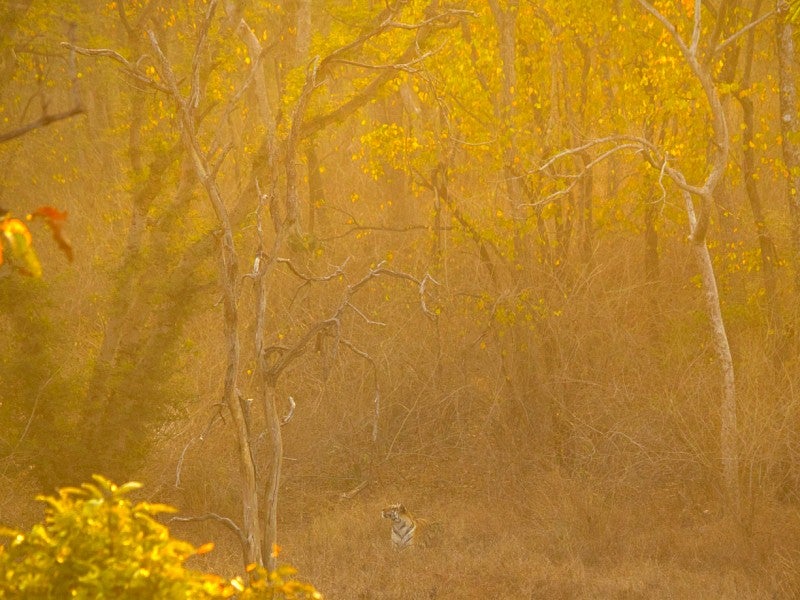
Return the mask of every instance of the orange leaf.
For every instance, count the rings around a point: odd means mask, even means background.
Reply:
[[[63,229],[63,225],[67,218],[67,213],[59,210],[51,206],[43,206],[38,208],[28,215],[29,221],[38,218],[43,219],[46,225],[50,230],[54,240],[70,262],[73,262],[74,256],[72,246]]]
[[[214,542],[209,542],[204,544],[203,544],[196,549],[196,554],[199,555],[205,554],[213,550],[214,546]]]
[[[67,216],[67,212],[63,212],[51,206],[42,206],[33,211],[29,218],[40,217],[50,222],[62,222],[66,220]]]

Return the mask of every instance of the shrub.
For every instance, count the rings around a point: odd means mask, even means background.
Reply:
[[[94,599],[107,598],[132,599],[229,598],[235,595],[250,599],[287,599],[322,598],[312,586],[293,581],[291,568],[282,567],[274,574],[251,568],[250,583],[246,584],[239,578],[228,581],[216,575],[197,572],[186,568],[183,563],[191,556],[210,551],[213,545],[207,544],[197,548],[186,542],[171,538],[167,527],[155,520],[159,514],[175,512],[170,506],[145,502],[133,503],[126,496],[141,485],[133,482],[118,486],[100,476],[94,476],[94,483],[60,490],[57,496],[39,497],[46,505],[44,521],[33,526],[28,534],[4,528],[0,533],[12,539],[6,547],[0,545],[0,598],[60,598]]]

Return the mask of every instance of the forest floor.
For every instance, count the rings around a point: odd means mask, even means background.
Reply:
[[[351,499],[342,498],[337,490],[323,491],[318,480],[288,477],[280,501],[280,559],[298,568],[300,579],[311,582],[330,600],[373,599],[603,599],[771,599],[800,597],[800,511],[796,505],[773,502],[760,504],[738,523],[723,516],[712,502],[704,503],[671,486],[651,490],[624,489],[610,482],[603,485],[582,478],[539,469],[481,472],[466,464],[437,464],[426,469],[406,463],[406,469],[387,469]],[[390,545],[390,523],[380,517],[382,507],[402,501],[413,514],[429,522],[428,544],[396,553]],[[238,569],[239,548],[218,545],[203,567],[212,570]]]
[[[295,566],[300,579],[314,584],[328,600],[499,599],[704,599],[800,599],[800,505],[795,501],[760,500],[749,503],[740,521],[724,516],[712,494],[689,490],[687,483],[633,484],[621,477],[599,479],[525,464],[517,458],[509,468],[496,458],[456,456],[401,458],[374,469],[368,485],[348,499],[341,494],[358,487],[359,479],[302,474],[288,464],[279,502],[280,561]],[[215,551],[191,560],[191,568],[233,576],[241,572],[241,550],[230,531],[212,522],[171,525],[172,535],[198,544],[214,541]],[[214,476],[206,478],[206,488],[196,484],[173,496],[164,473],[151,472],[143,478],[148,499],[175,504],[184,514],[201,514],[226,497],[231,504],[213,509],[214,513],[236,515],[236,497],[227,486],[213,485]],[[381,518],[381,508],[399,501],[427,524],[426,544],[399,552],[390,547],[390,521]],[[41,517],[41,503],[33,502],[30,488],[7,486],[0,500],[0,522],[25,529]]]

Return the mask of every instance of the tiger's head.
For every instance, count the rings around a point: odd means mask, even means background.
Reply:
[[[402,517],[408,515],[408,512],[404,505],[400,503],[396,504],[393,504],[384,508],[382,511],[382,518],[387,518],[393,521],[397,521],[402,520]]]

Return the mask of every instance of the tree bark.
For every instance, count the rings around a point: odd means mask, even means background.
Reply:
[[[712,262],[705,239],[692,241],[692,250],[700,272],[707,312],[711,327],[713,344],[722,377],[722,401],[720,409],[721,420],[720,431],[720,449],[726,505],[731,513],[738,516],[740,511],[740,501],[737,408],[734,365],[721,309],[719,294]],[[693,228],[698,224],[695,218],[690,195],[684,191],[684,198]]]
[[[701,0],[694,1],[693,22],[690,41],[686,42],[673,24],[646,0],[638,0],[639,4],[659,21],[675,41],[687,64],[702,87],[711,113],[712,147],[709,172],[704,182],[698,186],[689,185],[681,172],[665,163],[664,169],[681,190],[690,224],[690,242],[698,265],[705,294],[706,307],[712,331],[713,344],[720,371],[722,387],[722,398],[720,404],[720,450],[725,501],[726,509],[738,519],[740,515],[740,497],[738,443],[737,406],[734,367],[728,339],[723,320],[715,274],[706,241],[714,198],[714,193],[726,170],[730,148],[730,136],[723,106],[711,72],[698,58],[699,45],[702,29],[701,24],[702,9]],[[695,212],[692,195],[699,199],[699,214]]]
[[[766,222],[763,204],[756,181],[757,182],[755,144],[755,110],[752,100],[747,92],[752,84],[751,78],[755,36],[754,30],[748,34],[744,54],[743,72],[740,83],[741,92],[736,97],[742,109],[743,120],[742,143],[742,173],[746,192],[749,202],[761,253],[761,268],[764,285],[767,323],[769,339],[775,340],[776,332],[781,328],[781,320],[776,297],[777,277],[776,273],[777,253],[773,239]],[[756,0],[751,17],[757,17],[762,3],[761,0]],[[775,352],[775,345],[771,343],[771,351]]]
[[[263,555],[267,557],[267,566],[270,571],[274,571],[277,565],[277,513],[280,481],[281,477],[283,456],[283,445],[280,419],[277,412],[274,383],[270,382],[264,389],[262,394],[263,408],[266,419],[267,431],[269,442],[270,466],[268,475],[265,481],[264,507],[266,512],[266,519],[264,525],[265,532],[263,540]],[[261,364],[261,370],[266,369],[266,365]]]
[[[779,73],[778,71],[782,151],[787,177],[788,198],[790,221],[790,231],[793,255],[795,293],[800,292],[800,146],[798,142],[800,137],[800,121],[798,117],[797,93],[794,69],[795,52],[793,38],[793,27],[788,19],[790,3],[786,0],[777,0],[776,8],[777,12],[776,27]]]
[[[237,299],[238,261],[229,214],[214,174],[201,150],[195,129],[193,110],[195,104],[199,103],[199,79],[194,77],[188,100],[182,96],[169,60],[163,53],[154,34],[149,32],[151,45],[162,68],[162,75],[177,109],[182,143],[192,162],[196,177],[202,184],[216,217],[221,230],[219,237],[220,251],[220,284],[223,294],[223,319],[226,344],[226,367],[223,392],[223,402],[228,408],[232,418],[236,438],[242,484],[243,532],[246,542],[246,559],[248,563],[263,565],[262,538],[256,472],[250,441],[248,423],[238,396],[237,382],[239,369],[240,351]],[[205,38],[216,4],[213,0],[209,6],[197,45],[197,53],[203,51]]]

